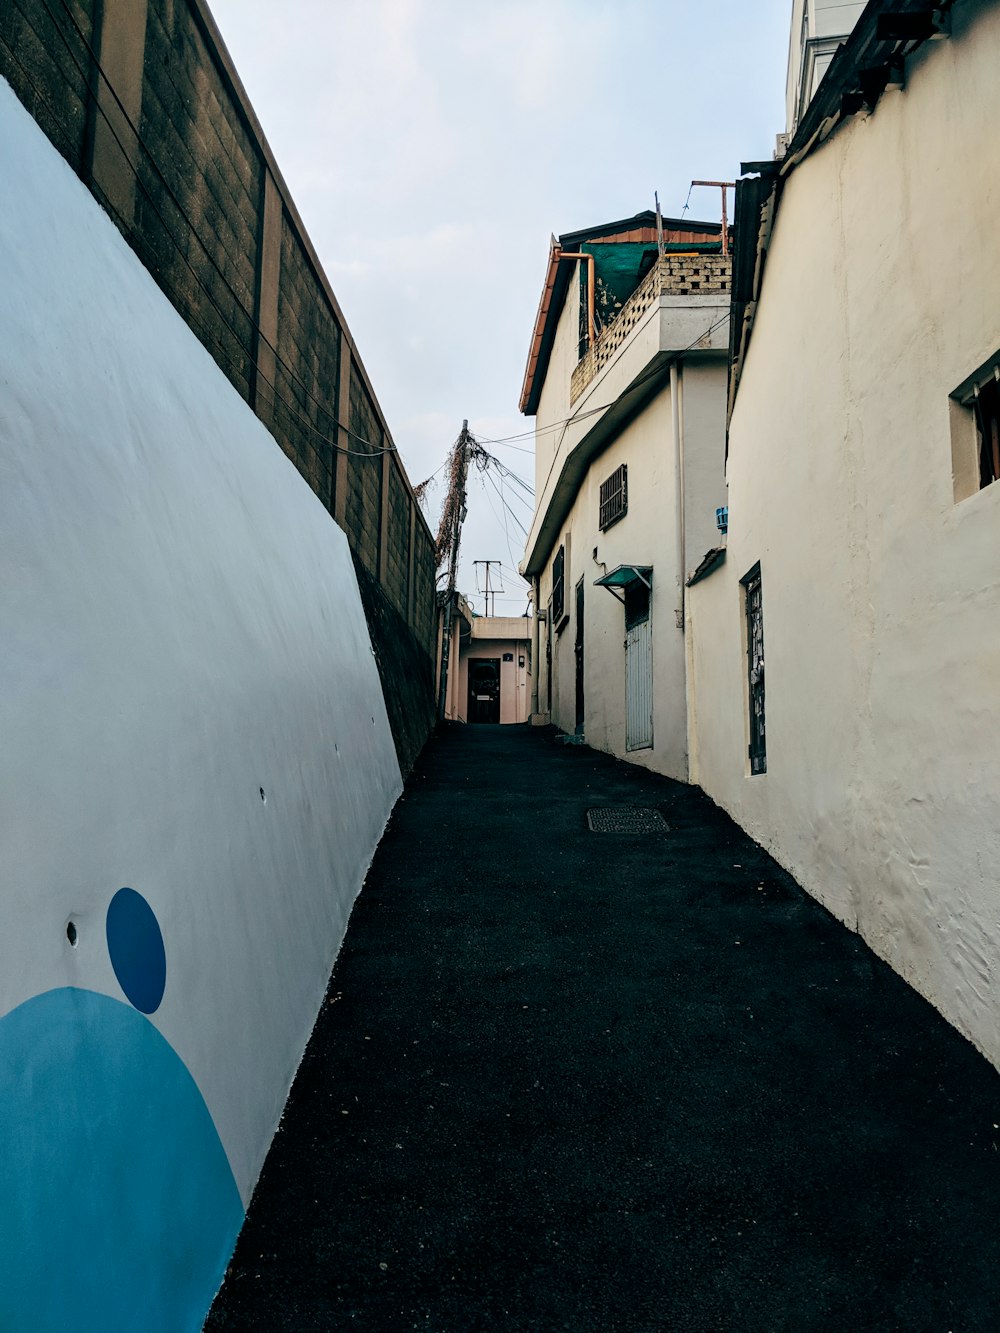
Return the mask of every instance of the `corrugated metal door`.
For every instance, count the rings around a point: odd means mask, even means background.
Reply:
[[[651,621],[647,617],[629,626],[626,631],[626,751],[652,747],[653,740],[652,691],[652,648]]]

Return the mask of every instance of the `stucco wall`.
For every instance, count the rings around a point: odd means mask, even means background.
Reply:
[[[675,462],[670,388],[666,386],[590,466],[562,530],[570,534],[565,599],[569,620],[560,634],[553,631],[553,677],[552,722],[568,733],[576,726],[575,591],[578,580],[584,578],[585,743],[680,779],[687,777],[687,740],[684,637],[676,622],[680,601],[677,571]],[[725,372],[717,361],[684,363],[680,379],[680,413],[684,458],[686,569],[693,569],[715,537],[715,508],[725,502],[724,456]],[[597,577],[621,564],[653,565],[651,610],[654,691],[653,748],[626,752],[624,608],[612,592],[593,586]],[[604,533],[599,528],[601,483],[624,462],[628,469],[628,513]],[[551,596],[553,550],[541,576],[541,606],[546,607]],[[540,679],[541,708],[545,700],[544,659]]]
[[[572,373],[580,358],[580,284],[578,276],[569,285],[554,337],[547,371],[540,395],[535,424],[536,433],[535,452],[535,493],[540,498],[546,492],[561,462],[560,449],[564,444],[567,432],[560,426],[571,415],[570,390]]]
[[[786,84],[786,131],[793,132],[800,113],[808,105],[829,65],[838,38],[843,39],[849,35],[865,7],[864,0],[793,0],[790,27],[789,50]],[[818,38],[822,43],[821,51],[810,70],[803,71],[803,58],[806,54],[806,42],[816,42]],[[807,76],[809,85],[803,90],[802,83]]]
[[[198,1329],[222,1273],[317,1009],[355,897],[401,780],[347,540],[315,494],[165,298],[125,241],[2,80],[0,84],[0,287],[0,406],[3,653],[1,667],[4,932],[0,938],[0,1048],[6,1073],[0,1120],[1,1327],[41,1330]]]
[[[730,527],[727,563],[691,592],[694,777],[840,918],[850,925],[996,1063],[1000,1063],[1000,1006],[996,991],[1000,913],[995,868],[1000,858],[1000,758],[997,747],[1000,689],[998,538],[1000,486],[954,502],[948,393],[1000,348],[1000,252],[996,245],[992,176],[981,165],[994,159],[1000,97],[994,62],[1000,43],[1000,11],[969,4],[956,7],[953,34],[908,62],[906,91],[884,95],[872,117],[857,116],[794,173],[787,185],[769,248],[761,299],[732,422],[729,465]],[[746,681],[738,578],[761,561],[766,668],[767,774],[746,777]]]

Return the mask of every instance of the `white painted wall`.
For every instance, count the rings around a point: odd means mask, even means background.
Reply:
[[[682,780],[687,777],[687,741],[684,637],[676,622],[680,601],[677,575],[675,462],[670,388],[666,385],[590,466],[562,530],[569,535],[565,598],[569,620],[560,633],[553,632],[553,692],[551,721],[563,731],[574,733],[576,722],[575,591],[578,580],[584,578],[584,619],[585,739],[588,745]],[[686,525],[685,544],[687,571],[693,570],[715,538],[715,508],[725,503],[724,462],[725,370],[718,360],[684,362],[680,377],[680,422],[683,440]],[[595,580],[620,564],[653,565],[651,611],[654,687],[654,746],[650,749],[625,752],[625,631],[623,606],[611,591],[594,586]],[[628,466],[628,513],[604,533],[599,529],[600,486],[622,462]],[[546,607],[551,597],[553,549],[541,575],[541,606]],[[544,651],[540,665],[540,708],[545,702]]]
[[[786,87],[786,131],[791,134],[816,91],[839,43],[848,37],[865,7],[865,0],[793,0],[792,7]]]
[[[535,495],[539,500],[548,492],[558,472],[567,449],[577,442],[580,434],[560,429],[560,424],[571,416],[570,390],[572,373],[579,360],[580,283],[578,274],[574,274],[569,285],[554,337],[548,366],[539,397],[536,419],[535,464]],[[579,264],[572,264],[570,268],[579,268]]]
[[[908,62],[906,92],[885,94],[872,117],[857,116],[791,175],[772,235],[757,318],[732,421],[729,464],[730,532],[726,566],[690,591],[693,777],[840,919],[851,926],[993,1061],[1000,1065],[1000,1005],[996,989],[1000,935],[996,867],[1000,862],[1000,485],[955,503],[948,394],[1000,349],[1000,264],[991,173],[1000,98],[995,68],[1000,42],[1000,10],[970,4],[955,8],[953,37],[930,44]],[[768,766],[766,775],[746,776],[746,678],[739,579],[759,559],[762,567]]]
[[[317,1010],[352,904],[401,782],[346,539],[297,472],[159,291],[120,235],[0,80],[0,287],[4,299],[0,331],[0,624],[0,718],[4,928],[0,935],[0,1015],[52,987],[78,987],[123,1000],[104,942],[104,913],[114,891],[127,884],[143,894],[156,912],[165,940],[168,982],[161,1007],[149,1018],[191,1072],[212,1115],[244,1202],[251,1193]],[[79,945],[70,949],[64,930],[71,915],[79,929]],[[66,1133],[78,1131],[66,1104]]]

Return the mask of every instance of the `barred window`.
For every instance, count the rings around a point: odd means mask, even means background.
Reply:
[[[554,625],[558,626],[564,615],[564,576],[565,550],[564,546],[560,546],[553,562],[552,571],[552,618]]]
[[[741,580],[743,586],[747,629],[747,660],[750,745],[749,743],[750,774],[762,774],[767,771],[766,752],[764,675],[764,651],[762,617],[762,597],[760,565],[759,561]]]
[[[604,531],[626,515],[627,509],[627,465],[622,463],[600,487],[600,500],[599,523],[600,529]]]

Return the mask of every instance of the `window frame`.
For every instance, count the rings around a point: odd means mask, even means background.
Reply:
[[[747,691],[746,695],[748,731],[748,776],[767,774],[765,667],[761,562],[757,562],[740,580],[743,596],[743,608],[746,644],[746,669]],[[755,650],[759,645],[759,661],[755,659]],[[756,619],[754,613],[755,604],[757,608]]]
[[[978,494],[1000,480],[1000,352],[996,352],[950,394],[950,416],[953,490],[956,503]]]
[[[599,497],[599,528],[603,533],[626,516],[628,509],[627,463],[622,463],[600,484]]]
[[[564,620],[565,612],[565,543],[559,546],[552,563],[551,615],[554,626],[558,630]]]

